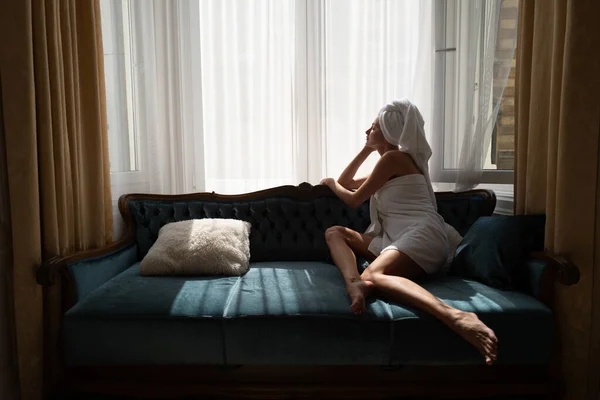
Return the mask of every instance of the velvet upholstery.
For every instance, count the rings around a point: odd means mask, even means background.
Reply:
[[[244,220],[252,224],[250,240],[251,254],[251,262],[284,260],[293,261],[314,260],[321,261],[326,259],[329,253],[324,237],[325,230],[334,225],[342,225],[358,231],[364,231],[370,222],[368,201],[353,210],[336,197],[324,196],[308,201],[303,201],[287,198],[268,198],[248,201],[156,200],[130,200],[128,205],[135,227],[135,239],[139,249],[139,259],[143,258],[157,238],[160,228],[167,223],[197,218],[232,218]],[[447,222],[458,230],[463,236],[473,223],[486,212],[487,199],[481,196],[462,194],[457,194],[449,198],[438,198],[438,210]]]
[[[122,249],[99,257],[89,258],[70,264],[68,267],[74,279],[76,300],[77,302],[89,293],[113,277],[127,269],[137,261],[137,249],[135,245],[131,245]]]
[[[323,196],[305,201],[283,197],[248,200],[229,200],[131,199],[125,204],[132,218],[134,246],[99,259],[84,260],[69,266],[78,287],[77,303],[65,314],[63,328],[66,360],[69,365],[159,365],[211,364],[216,365],[436,365],[483,364],[482,357],[467,343],[433,317],[407,307],[381,300],[368,301],[365,315],[355,316],[349,309],[350,304],[341,275],[330,259],[323,232],[331,225],[344,225],[360,231],[368,225],[368,202],[353,210],[334,197]],[[156,239],[160,227],[169,222],[204,217],[239,218],[252,223],[250,271],[239,277],[140,276],[138,263]],[[551,311],[534,296],[516,291],[500,291],[479,283],[457,277],[441,277],[423,284],[433,294],[459,309],[475,312],[502,337],[498,364],[547,364],[554,332]],[[438,198],[438,207],[445,220],[464,233],[477,218],[490,212],[483,196],[458,194]],[[533,272],[522,280],[527,293],[541,276]],[[369,263],[359,258],[358,269],[364,268]],[[122,270],[129,261],[132,266]]]
[[[487,199],[481,196],[457,193],[450,198],[437,198],[438,213],[442,216],[447,223],[451,225],[464,237],[469,229],[479,217],[486,215],[488,204]]]
[[[245,201],[167,201],[133,200],[128,204],[134,219],[140,259],[144,257],[158,236],[159,229],[166,223],[197,218],[228,218],[241,219],[252,224],[250,239],[251,261],[288,260],[324,260],[329,253],[324,238],[324,230],[333,225],[343,225],[359,231],[365,230],[369,223],[368,202],[355,209],[345,206],[338,198],[324,197],[310,201],[300,201],[284,198],[268,198],[263,200]]]
[[[528,295],[515,291],[502,291],[471,280],[448,276],[444,278],[439,278],[423,285],[426,289],[446,303],[460,310],[476,313],[480,319],[492,329],[500,339],[497,364],[546,364],[552,352],[553,328],[553,319],[551,311],[540,301]],[[481,364],[482,357],[473,347],[432,316],[409,307],[392,304],[391,308],[394,321],[394,346],[392,357],[392,364],[417,364],[421,365],[450,364]]]
[[[227,361],[234,364],[299,364],[384,365],[388,363],[390,350],[390,315],[387,305],[379,300],[369,305],[367,312],[362,318],[355,317],[350,311],[344,283],[336,267],[331,264],[320,262],[264,262],[252,264],[249,272],[241,278],[237,290],[233,292],[226,313],[225,335],[227,346]]]
[[[351,313],[342,278],[334,265],[315,261],[293,262],[253,262],[248,273],[240,277],[207,278],[173,277],[145,277],[139,275],[139,263],[133,266],[89,294],[66,314],[64,326],[67,362],[72,365],[115,364],[178,364],[311,365],[482,364],[482,357],[454,333],[432,317],[403,306],[379,300],[369,302],[366,313],[359,317]],[[448,277],[427,283],[425,287],[438,297],[459,309],[475,312],[502,336],[502,347],[498,363],[544,364],[550,354],[553,328],[551,310],[532,297],[518,292],[499,291],[473,281]]]
[[[509,290],[515,288],[514,277],[518,272],[527,254],[532,251],[543,251],[545,215],[496,216],[481,217],[473,224],[456,249],[453,260],[449,269],[451,274],[462,277],[475,280],[495,288]]]
[[[64,319],[65,357],[68,364],[147,364],[176,363],[183,364],[201,361],[207,364],[223,364],[222,319],[230,291],[237,283],[237,277],[215,278],[209,277],[188,278],[172,277],[140,277],[139,262],[92,292],[67,312]]]

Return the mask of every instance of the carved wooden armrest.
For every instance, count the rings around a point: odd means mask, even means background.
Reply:
[[[563,285],[573,285],[579,282],[580,274],[578,267],[569,261],[564,257],[547,252],[530,252],[526,264],[529,274],[529,282],[531,293],[541,300],[551,308],[553,304],[554,288],[557,282]]]
[[[572,285],[578,283],[580,276],[579,268],[564,257],[546,252],[533,252],[529,254],[529,260],[539,260],[547,263],[556,281],[564,285]]]

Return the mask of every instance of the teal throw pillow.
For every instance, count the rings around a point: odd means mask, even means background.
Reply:
[[[449,274],[477,281],[492,287],[505,290],[516,289],[518,277],[518,269],[522,264],[527,253],[531,251],[543,251],[544,243],[545,215],[537,215],[501,216],[481,217],[472,225],[456,249],[454,257],[449,269]]]

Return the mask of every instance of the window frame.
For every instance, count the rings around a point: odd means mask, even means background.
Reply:
[[[131,13],[133,4],[131,0],[122,0],[110,3],[110,12],[115,11],[114,7],[118,2],[123,23],[120,27],[120,31],[115,33],[123,36],[123,49],[125,61],[122,67],[125,75],[125,106],[127,111],[129,151],[129,165],[135,168],[128,171],[110,171],[112,200],[116,207],[116,202],[121,195],[129,193],[149,191],[149,184],[145,170],[145,137],[140,134],[139,123],[141,110],[136,99],[137,94],[136,71],[137,67],[135,56],[136,48],[132,33],[136,28],[134,19]]]

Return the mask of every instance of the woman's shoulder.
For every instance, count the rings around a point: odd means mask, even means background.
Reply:
[[[409,159],[412,159],[409,153],[404,152],[400,150],[389,150],[382,156],[390,158]]]
[[[389,162],[386,163],[391,166],[392,166],[395,172],[401,175],[407,174],[420,173],[410,154],[399,150],[391,150],[387,152],[381,158],[386,157]]]

